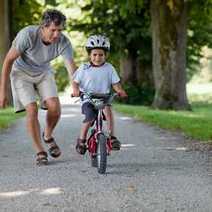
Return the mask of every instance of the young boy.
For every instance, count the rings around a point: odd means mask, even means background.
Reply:
[[[112,65],[106,62],[106,55],[110,48],[110,43],[107,37],[100,35],[93,35],[88,38],[86,45],[86,49],[90,58],[90,62],[84,64],[80,66],[73,76],[73,81],[72,85],[73,89],[73,96],[79,96],[80,92],[94,93],[98,93],[105,94],[110,93],[111,87],[122,97],[127,97],[126,93],[123,89],[120,83],[120,79],[116,71]],[[82,112],[85,116],[85,120],[83,122],[80,134],[80,136],[77,140],[76,149],[79,154],[85,154],[86,150],[86,138],[88,130],[91,124],[94,120],[96,116],[96,112],[93,106],[89,103],[82,100]],[[110,106],[106,106],[104,111],[105,113],[106,119],[108,122],[108,126],[112,142],[112,146],[114,150],[119,150],[121,145],[121,144],[114,135],[114,124],[112,112]]]

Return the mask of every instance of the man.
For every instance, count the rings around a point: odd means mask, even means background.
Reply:
[[[59,11],[55,10],[47,10],[43,15],[41,24],[38,26],[29,26],[22,29],[17,35],[13,42],[11,47],[4,60],[2,69],[0,87],[0,108],[6,107],[7,101],[7,87],[10,75],[15,112],[26,111],[27,123],[28,131],[32,138],[37,157],[36,160],[37,165],[44,165],[48,163],[47,154],[44,149],[41,142],[40,124],[38,118],[38,108],[36,96],[37,94],[40,98],[41,107],[47,109],[46,122],[45,128],[42,134],[44,142],[48,144],[49,148],[49,152],[52,157],[59,157],[61,153],[60,149],[52,135],[54,129],[60,117],[61,110],[52,68],[49,62],[61,54],[63,57],[70,76],[71,76],[76,69],[76,66],[73,60],[73,54],[71,44],[68,39],[61,31],[65,28],[66,17]]]

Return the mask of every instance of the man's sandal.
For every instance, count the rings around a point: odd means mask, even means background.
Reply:
[[[60,148],[59,147],[56,143],[54,138],[52,137],[48,139],[45,139],[44,134],[44,132],[42,136],[44,141],[44,142],[49,145],[49,149],[48,151],[50,155],[54,158],[56,158],[60,156],[61,154]]]
[[[36,165],[40,166],[45,165],[49,164],[48,163],[48,156],[47,152],[43,151],[39,152],[36,154],[37,159],[36,157]]]
[[[79,154],[84,155],[86,152],[87,148],[86,143],[86,139],[81,139],[79,138],[77,139],[76,150]]]

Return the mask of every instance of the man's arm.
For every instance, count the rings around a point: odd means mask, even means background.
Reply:
[[[73,89],[72,96],[74,97],[78,97],[80,95],[79,84],[77,82],[73,81],[72,84],[72,91]]]
[[[73,77],[72,79],[74,73],[77,69],[77,67],[73,59],[69,59],[71,60],[65,60],[65,64],[66,68],[68,71],[70,82],[70,83],[72,86],[71,96],[79,96],[79,88],[78,84],[73,81]]]
[[[7,92],[8,88],[9,76],[11,71],[12,65],[16,58],[17,59],[20,55],[20,54],[16,49],[12,47],[7,54],[4,60],[1,74],[0,81],[0,108],[2,108],[6,107],[7,101]]]
[[[72,77],[77,68],[77,67],[73,59],[68,60],[67,58],[65,61],[65,65],[68,71],[70,79],[70,81],[72,81]]]

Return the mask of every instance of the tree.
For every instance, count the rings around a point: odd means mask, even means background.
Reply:
[[[177,110],[182,109],[188,109],[190,108],[187,97],[186,90],[186,56],[187,22],[187,3],[183,0],[152,0],[151,3],[152,36],[153,50],[153,68],[155,87],[156,90],[153,105],[153,107],[161,109],[173,109]]]
[[[9,16],[8,14],[9,10],[9,6],[8,1],[5,0],[0,2],[0,32],[1,30],[0,39],[0,64],[2,64],[6,53],[9,47],[9,32],[10,34],[9,27]]]
[[[0,32],[1,30],[0,39],[0,68],[2,68],[3,61],[6,54],[9,48],[9,47],[10,39],[9,41],[10,35],[10,30],[9,26],[10,21],[9,16],[9,1],[5,0],[2,0],[0,3]],[[12,99],[10,86],[8,86],[9,91],[7,92],[10,94],[8,98],[8,103],[10,104],[12,103]]]

